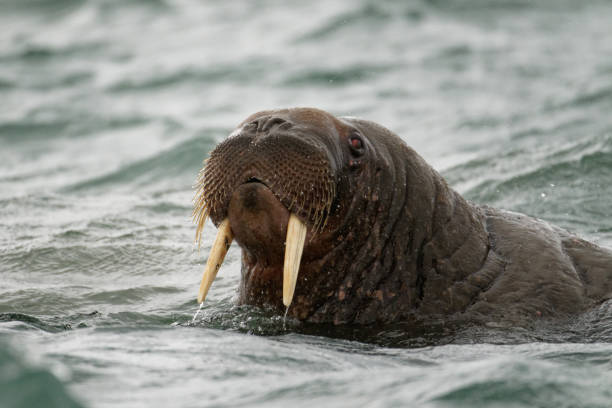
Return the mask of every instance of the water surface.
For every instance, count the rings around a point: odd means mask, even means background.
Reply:
[[[206,154],[246,116],[264,108],[312,105],[332,112],[375,120],[396,132],[445,176],[451,185],[471,200],[542,218],[606,247],[612,244],[612,4],[605,1],[407,1],[238,1],[7,0],[0,3],[0,349],[0,406],[168,407],[292,406],[557,407],[609,407],[612,403],[612,306],[605,305],[581,318],[528,331],[518,328],[452,329],[437,324],[422,332],[392,328],[365,334],[302,327],[266,312],[232,304],[239,278],[240,252],[233,246],[197,322],[191,324],[201,271],[215,231],[207,225],[201,254],[193,249],[194,228],[190,219],[193,182]]]

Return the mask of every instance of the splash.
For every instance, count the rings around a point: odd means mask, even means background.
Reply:
[[[202,308],[204,302],[201,302],[198,309],[194,315],[192,319],[191,324],[193,324],[194,323]]]
[[[286,322],[288,314],[289,308],[289,306],[287,306],[283,318],[283,331],[287,330],[286,329]]]

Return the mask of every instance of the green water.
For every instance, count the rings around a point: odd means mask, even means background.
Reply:
[[[423,332],[401,327],[377,329],[304,327],[267,312],[232,304],[240,273],[240,252],[232,247],[198,319],[190,323],[198,306],[195,298],[205,258],[214,238],[214,227],[207,225],[201,254],[193,247],[194,229],[190,219],[193,182],[206,154],[248,114],[271,107],[315,106],[333,113],[373,119],[398,133],[446,177],[451,185],[471,200],[543,218],[599,244],[612,247],[612,3],[605,1],[311,1],[238,1],[0,0],[0,407],[231,407],[235,406],[508,407],[612,407],[612,304],[571,321],[544,324],[532,333],[519,328],[451,329],[439,321]]]

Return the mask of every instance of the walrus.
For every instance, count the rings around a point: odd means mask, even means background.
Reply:
[[[209,217],[219,230],[207,262],[197,301],[202,303],[233,239],[242,249],[241,281],[238,290],[238,303],[266,307],[308,323],[357,324],[384,324],[411,320],[464,318],[472,322],[520,324],[542,317],[567,317],[590,309],[612,298],[612,251],[585,241],[560,228],[529,216],[474,204],[449,187],[443,178],[398,136],[382,126],[367,120],[335,116],[312,107],[261,111],[248,117],[222,142],[212,150],[197,178],[193,215],[197,225],[196,239],[199,243],[204,224]]]

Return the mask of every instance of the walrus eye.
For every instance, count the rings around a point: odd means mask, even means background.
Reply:
[[[348,140],[351,151],[354,155],[359,156],[363,154],[364,150],[364,146],[363,141],[359,135],[351,135]]]

